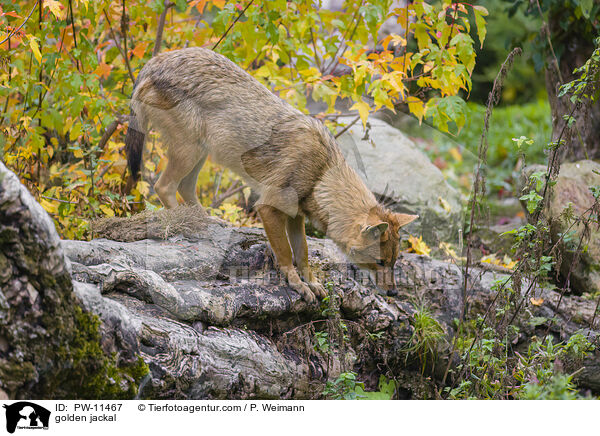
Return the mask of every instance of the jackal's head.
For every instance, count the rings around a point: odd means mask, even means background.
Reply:
[[[399,251],[399,232],[401,227],[408,224],[419,216],[392,212],[381,207],[372,208],[365,223],[357,223],[355,230],[356,234],[348,246],[348,255],[354,263],[361,267],[366,267],[374,273],[378,287],[386,290],[395,289],[394,265],[397,259]]]

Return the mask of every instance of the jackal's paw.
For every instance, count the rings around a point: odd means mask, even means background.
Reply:
[[[313,292],[316,296],[322,299],[323,298],[327,295],[327,291],[322,284],[315,280],[316,281],[309,282],[308,285]]]
[[[316,302],[315,296],[311,290],[308,285],[300,281],[298,282],[289,282],[291,288],[298,292],[302,297],[308,304],[312,304]]]

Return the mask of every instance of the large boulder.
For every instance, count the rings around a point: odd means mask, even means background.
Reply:
[[[459,193],[446,182],[442,173],[414,143],[399,130],[380,119],[370,118],[366,130],[359,122],[338,138],[338,142],[348,162],[363,179],[371,191],[394,211],[419,215],[419,219],[405,228],[411,233],[421,235],[430,245],[437,246],[440,241],[452,242],[456,243],[458,239],[458,232],[462,224],[462,207]]]
[[[580,223],[574,225],[564,217],[565,209],[570,207],[575,218],[585,213],[589,216],[589,210],[595,200],[590,190],[591,186],[600,186],[600,164],[590,160],[562,164],[555,184],[552,188],[547,211],[550,226],[552,245],[558,243],[558,249],[562,259],[560,271],[563,279],[567,276],[573,263],[573,257],[580,240],[584,232],[584,225]],[[590,228],[589,238],[585,238],[582,247],[588,247],[580,253],[572,271],[570,275],[571,288],[578,293],[589,292],[593,293],[600,291],[600,232],[593,222]],[[523,186],[530,186],[526,181],[534,172],[546,171],[546,167],[537,165],[525,168]],[[566,243],[560,237],[567,232]]]

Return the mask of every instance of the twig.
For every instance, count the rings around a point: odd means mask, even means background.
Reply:
[[[217,208],[228,198],[240,192],[248,186],[245,185],[238,186],[240,182],[236,180],[233,185],[225,192],[217,197],[219,198],[214,199],[211,205],[212,208]]]
[[[164,4],[164,8],[159,17],[157,30],[154,47],[152,57],[156,56],[160,51],[162,40],[164,27],[165,25],[166,15],[168,11],[175,4],[168,0],[165,0]]]
[[[457,339],[462,328],[466,311],[469,267],[471,262],[471,237],[475,219],[475,211],[477,200],[478,191],[482,182],[481,170],[487,156],[487,134],[489,127],[489,121],[492,112],[493,106],[497,103],[504,78],[513,62],[515,56],[520,55],[523,51],[519,48],[515,48],[510,53],[502,65],[494,81],[493,86],[488,98],[487,108],[484,120],[484,125],[479,147],[479,151],[477,168],[473,185],[472,197],[470,203],[471,208],[469,233],[467,236],[467,250],[463,284],[462,297],[463,301],[460,312],[459,325],[453,341],[452,349],[448,363],[441,383],[444,384],[448,375],[452,361],[452,356],[456,350],[457,343]],[[468,352],[469,354],[477,339],[475,337]],[[500,289],[496,295],[492,303],[495,302],[500,294]],[[462,371],[467,371],[465,367]],[[489,304],[488,309],[492,306]],[[514,274],[518,269],[516,268]]]
[[[79,202],[74,202],[60,199],[46,196],[42,195],[39,196],[41,197],[48,200],[57,201],[61,203],[70,204],[79,204]]]
[[[309,27],[311,37],[312,45],[313,45],[314,55],[315,61],[320,71],[322,72],[321,66],[321,62],[318,56],[318,54],[315,41],[314,34],[311,27],[310,29]]]
[[[120,123],[119,120],[113,120],[107,127],[100,140],[98,144],[98,149],[103,149],[110,138],[113,135],[117,128]]]
[[[347,131],[360,119],[360,114],[353,119],[353,120],[349,122],[349,124],[344,127],[340,132],[336,133],[334,137],[337,139],[339,137]]]
[[[345,47],[347,46],[346,41],[352,39],[356,31],[359,24],[358,16],[360,8],[362,7],[363,0],[361,2],[359,6],[356,10],[351,22],[355,22],[355,26],[347,39],[346,37],[348,30],[343,34],[340,44],[336,51],[330,64],[324,70],[324,74],[331,74],[335,69],[339,63],[339,59],[338,54],[343,45]],[[343,52],[340,54],[343,55]]]
[[[76,34],[72,4],[72,0],[69,0],[68,5],[71,18],[72,31],[73,33],[73,38],[75,49],[77,49],[77,43]],[[80,70],[79,60],[75,57],[76,65],[77,69],[82,72],[83,68],[83,62]]]
[[[234,25],[238,22],[241,17],[252,4],[253,4],[254,0],[251,0],[248,4],[240,13],[233,22],[224,33],[217,42],[213,45],[212,50],[215,50],[216,48],[227,35]]]
[[[31,10],[25,20],[4,39],[0,42],[0,46],[1,45],[8,40],[24,26],[31,16],[33,12],[36,8],[38,6],[38,2],[36,2]]]
[[[125,61],[127,65],[129,71],[131,72],[131,68],[129,63],[129,59],[127,45],[127,30],[128,24],[127,20],[125,0],[123,0],[122,6],[121,27],[121,32],[123,37],[123,41],[125,57]]]
[[[119,51],[124,59],[125,63],[127,67],[130,78],[133,83],[135,83],[135,78],[131,69],[128,58],[126,53],[124,53],[117,36],[114,32],[112,28],[112,25],[106,11],[106,9],[103,9],[103,13],[107,21],[109,28],[109,30],[116,44]]]

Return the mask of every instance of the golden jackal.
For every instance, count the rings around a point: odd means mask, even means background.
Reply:
[[[327,294],[310,269],[305,231],[305,217],[334,240],[355,263],[381,273],[386,277],[384,287],[394,286],[393,269],[399,251],[399,228],[414,220],[418,216],[394,213],[381,206],[353,169],[348,166],[333,136],[321,122],[305,115],[276,96],[242,69],[223,56],[203,48],[188,48],[161,54],[151,59],[141,71],[135,85],[131,103],[132,115],[126,137],[128,163],[134,182],[138,180],[145,135],[150,124],[158,131],[167,148],[168,164],[155,185],[155,189],[164,206],[170,208],[177,206],[176,191],[187,204],[198,204],[196,185],[198,174],[209,153],[214,161],[232,170],[244,179],[261,196],[256,206],[280,269],[290,284],[308,303]]]

